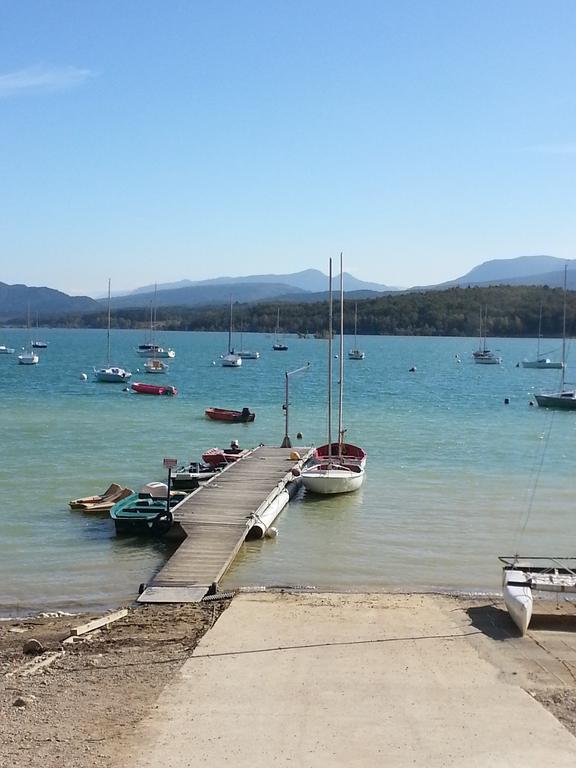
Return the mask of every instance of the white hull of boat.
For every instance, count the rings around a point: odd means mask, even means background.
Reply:
[[[533,600],[532,589],[528,584],[529,576],[524,572],[520,570],[504,570],[503,583],[503,593],[504,601],[510,616],[520,631],[522,635],[526,634],[532,616],[533,606]]]
[[[22,365],[36,365],[39,361],[39,356],[31,352],[24,352],[18,356],[18,363]]]
[[[327,469],[319,467],[312,467],[302,472],[301,476],[304,487],[310,492],[325,495],[339,494],[351,492],[358,490],[363,484],[365,473],[364,469],[357,468],[351,469],[336,465]]]
[[[526,360],[522,361],[522,367],[530,369],[563,369],[563,362],[555,362],[548,359],[541,359],[532,361]]]
[[[132,373],[121,368],[112,367],[110,368],[94,369],[94,374],[96,381],[106,383],[120,383],[128,381],[131,377]]]
[[[168,358],[172,359],[175,358],[175,351],[172,349],[165,349],[160,347],[155,349],[138,349],[137,354],[142,357],[151,358]]]
[[[148,374],[161,374],[165,373],[169,370],[169,366],[165,363],[159,360],[154,359],[152,360],[148,360],[144,365],[145,372]]]
[[[355,350],[350,350],[348,354],[348,358],[351,360],[361,360],[365,359],[365,354],[364,352],[360,350],[354,349]]]
[[[502,363],[502,358],[495,356],[478,356],[473,359],[476,364],[489,365],[498,365]]]
[[[232,353],[222,357],[222,367],[240,367],[242,364],[242,358],[238,355]]]
[[[0,354],[14,354],[15,350],[14,348],[10,348],[4,345],[0,345]]]
[[[259,352],[247,351],[239,351],[234,354],[236,354],[242,359],[258,359],[260,358],[260,354]]]

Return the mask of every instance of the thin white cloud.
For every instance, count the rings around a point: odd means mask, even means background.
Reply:
[[[543,144],[524,147],[524,151],[538,154],[559,155],[572,155],[576,154],[576,143],[562,143],[558,144]]]
[[[27,93],[50,92],[61,91],[79,86],[93,75],[89,70],[72,67],[56,67],[36,66],[11,72],[0,74],[0,97],[4,97]]]

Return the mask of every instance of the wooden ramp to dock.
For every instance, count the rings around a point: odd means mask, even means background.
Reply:
[[[311,448],[297,448],[300,460],[291,458],[295,449],[260,446],[245,457],[230,465],[206,484],[200,487],[174,508],[174,522],[182,527],[186,537],[176,551],[138,598],[139,602],[183,603],[200,601],[215,583],[219,581],[234,559],[254,521],[254,516],[264,509],[294,476],[292,470],[301,466],[311,453]]]

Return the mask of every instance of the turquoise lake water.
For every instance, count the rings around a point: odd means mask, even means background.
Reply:
[[[505,362],[500,366],[474,366],[471,356],[478,340],[457,338],[360,337],[366,360],[345,362],[345,421],[349,438],[369,452],[366,483],[358,493],[333,498],[313,497],[302,492],[277,520],[278,538],[245,544],[221,586],[285,585],[343,589],[496,591],[500,586],[499,553],[574,555],[573,445],[576,432],[576,413],[546,411],[529,405],[534,392],[557,387],[560,372],[517,368],[518,361],[535,353],[535,340],[490,340]],[[68,499],[103,491],[113,480],[137,489],[150,480],[164,479],[162,457],[196,460],[207,447],[227,445],[235,437],[243,447],[280,443],[284,434],[284,372],[312,362],[309,370],[290,379],[290,436],[303,432],[302,444],[319,444],[326,441],[326,341],[285,337],[288,352],[272,352],[273,337],[262,334],[244,335],[244,347],[261,351],[260,360],[246,360],[239,370],[220,367],[219,358],[227,346],[227,333],[165,333],[159,342],[177,350],[168,375],[155,377],[135,372],[145,362],[134,353],[144,334],[130,331],[113,331],[113,362],[133,370],[133,379],[174,384],[180,392],[176,398],[153,398],[123,392],[123,386],[92,382],[91,370],[105,362],[105,331],[40,330],[48,345],[36,367],[17,366],[16,356],[0,356],[1,464],[0,611],[3,615],[39,610],[107,609],[136,596],[139,584],[147,581],[162,564],[168,551],[166,542],[116,537],[111,520],[69,511]],[[231,426],[208,421],[203,415],[205,406],[249,407],[257,413],[254,424]],[[0,335],[0,342],[18,348],[26,342],[26,331],[5,329]]]

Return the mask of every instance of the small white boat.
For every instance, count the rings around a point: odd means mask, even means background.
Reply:
[[[273,351],[288,351],[288,346],[280,341],[279,340],[279,336],[280,328],[279,319],[280,309],[278,306],[277,311],[277,320],[275,332],[275,340],[272,347]]]
[[[14,354],[16,349],[8,347],[4,345],[0,345],[0,354]]]
[[[503,596],[508,612],[523,636],[528,629],[533,612],[534,598],[534,592],[576,594],[576,558],[550,557],[536,557],[524,558],[517,556],[508,556],[498,558],[504,563],[503,576]]]
[[[18,363],[22,365],[34,365],[38,364],[39,360],[38,356],[33,350],[33,344],[32,340],[30,340],[28,348],[23,348],[23,351],[18,356]],[[27,326],[29,332],[30,330],[30,306],[28,304]]]
[[[364,467],[339,464],[336,458],[332,461],[325,463],[306,466],[301,473],[302,483],[309,492],[325,495],[348,493],[359,489],[363,484],[365,472]]]
[[[566,388],[565,371],[566,373],[566,317],[567,307],[566,303],[567,285],[567,265],[565,265],[564,276],[563,303],[562,355],[560,385],[558,391],[538,394],[535,397],[539,407],[545,407],[563,410],[576,410],[576,390]]]
[[[230,352],[229,354],[223,355],[221,359],[221,363],[223,367],[240,367],[242,364],[242,358],[237,354]]]
[[[475,364],[488,365],[498,365],[502,363],[502,358],[487,348],[487,338],[486,331],[488,322],[487,319],[487,305],[483,313],[483,310],[481,306],[480,310],[479,349],[472,353]]]
[[[474,361],[476,364],[489,365],[498,365],[502,363],[502,358],[496,355],[490,351],[486,349],[482,354],[478,354],[474,356]]]
[[[526,359],[522,361],[522,367],[529,369],[560,369],[564,366],[561,362],[553,361],[548,358],[544,358],[542,357],[535,360],[528,360]]]
[[[33,365],[38,364],[39,360],[39,356],[30,349],[24,351],[18,355],[18,363],[22,365]]]
[[[148,343],[138,345],[137,352],[138,356],[149,358],[168,358],[172,359],[175,358],[175,351],[170,348],[165,348],[156,344]]]
[[[552,361],[551,359],[545,356],[546,352],[541,354],[540,350],[542,315],[542,302],[540,302],[539,317],[536,359],[532,360],[524,359],[522,362],[522,367],[529,369],[559,369],[563,368],[563,362]]]
[[[146,361],[144,365],[145,372],[149,374],[159,374],[166,373],[169,369],[169,365],[158,359],[153,358]]]
[[[104,383],[120,383],[128,381],[131,377],[131,372],[125,370],[125,369],[117,367],[105,367],[98,369],[94,368],[94,374],[96,381]]]
[[[110,337],[111,315],[111,282],[109,279],[108,288],[108,304],[107,327],[107,364],[99,369],[95,368],[93,369],[95,380],[104,383],[120,383],[128,381],[132,374],[123,368],[118,366],[111,366],[110,361]]]
[[[361,360],[365,359],[365,353],[358,348],[357,339],[357,303],[355,304],[354,325],[354,348],[348,351],[348,358],[351,360]]]
[[[256,351],[244,350],[237,350],[239,351],[233,349],[231,353],[235,354],[242,359],[260,359],[260,353]]]
[[[221,363],[223,367],[240,367],[242,364],[242,358],[239,353],[235,353],[232,347],[233,310],[232,297],[230,300],[230,313],[228,339],[228,353],[221,356]]]

